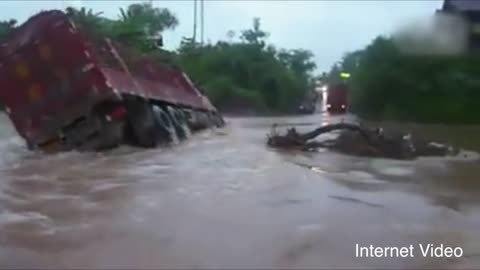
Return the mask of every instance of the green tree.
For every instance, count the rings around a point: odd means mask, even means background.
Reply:
[[[7,37],[9,33],[10,33],[15,29],[17,22],[15,19],[9,19],[11,20],[4,21],[0,21],[0,41]]]
[[[227,41],[229,42],[220,41],[213,45],[202,46],[194,43],[192,39],[184,39],[178,51],[181,65],[199,84],[204,85],[208,96],[218,105],[225,109],[251,106],[256,111],[287,112],[292,110],[305,94],[311,85],[313,70],[315,66],[311,52],[304,50],[279,50],[273,45],[266,45],[268,34],[260,28],[260,19],[255,19],[252,28],[241,31],[242,35],[241,42]],[[282,58],[281,52],[285,52],[289,58]]]
[[[118,21],[112,26],[112,36],[124,43],[130,46],[135,47],[144,52],[155,50],[158,48],[158,43],[162,32],[169,29],[175,29],[179,22],[175,15],[167,9],[153,7],[151,3],[141,3],[139,4],[132,4],[125,10],[120,8],[120,16]]]
[[[65,11],[67,15],[74,21],[76,25],[82,29],[85,32],[91,35],[98,36],[105,35],[108,30],[109,25],[113,22],[100,16],[104,13],[102,12],[95,12],[91,9],[87,9],[83,7],[78,9],[71,7],[67,7]]]
[[[294,72],[299,75],[309,75],[315,70],[316,66],[315,62],[313,60],[313,54],[311,51],[302,49],[296,49],[294,50],[282,50],[278,55],[280,61],[287,66]]]
[[[260,18],[254,18],[253,20],[253,24],[252,29],[249,29],[241,31],[241,39],[245,41],[250,44],[259,45],[262,49],[265,45],[265,39],[269,37],[269,33],[262,30],[261,29],[261,25]]]
[[[351,110],[363,117],[375,119],[389,119],[425,122],[469,123],[480,122],[478,115],[480,111],[480,81],[475,79],[480,73],[480,55],[476,53],[462,55],[418,54],[408,54],[397,46],[395,40],[389,37],[378,37],[364,49],[347,54],[343,58],[338,64],[333,66],[329,74],[335,74],[342,70],[351,73],[351,78],[347,81],[350,87],[350,96]]]
[[[120,9],[120,22],[123,23],[135,25],[138,29],[139,32],[142,32],[146,35],[150,36],[154,36],[159,34],[166,30],[172,30],[176,28],[179,24],[178,20],[174,14],[167,9],[163,8],[157,8],[153,7],[151,3],[147,2],[148,3],[133,4],[128,6],[127,10]]]
[[[102,12],[96,13],[90,9],[81,8],[77,9],[70,7],[66,9],[66,12],[83,31],[94,37],[110,37],[128,46],[143,52],[154,52],[159,48],[158,44],[161,37],[161,33],[166,30],[175,29],[179,22],[176,16],[167,9],[153,7],[151,3],[141,3],[129,5],[126,10],[120,8],[120,14],[118,20],[112,20],[102,17]]]

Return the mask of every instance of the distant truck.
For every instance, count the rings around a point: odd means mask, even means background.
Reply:
[[[346,113],[348,104],[347,103],[348,88],[346,84],[344,83],[334,83],[327,86],[327,97],[326,101],[327,111],[331,113]]]
[[[162,141],[185,137],[188,128],[197,129],[212,126],[221,126],[225,123],[218,111],[181,70],[153,61],[147,57],[134,54],[111,39],[95,38],[89,37],[80,29],[61,11],[54,10],[41,12],[33,16],[15,30],[0,47],[0,100],[5,104],[5,109],[20,136],[25,140],[29,148],[50,151],[57,151],[77,149],[96,150],[113,147],[125,142],[142,147],[154,147]]]
[[[314,104],[310,102],[303,102],[297,109],[297,113],[300,114],[313,114],[315,112],[315,108],[316,108],[315,104]]]
[[[315,91],[308,91],[306,95],[302,100],[300,104],[297,108],[297,113],[300,114],[312,114],[315,112],[316,108],[320,95]]]

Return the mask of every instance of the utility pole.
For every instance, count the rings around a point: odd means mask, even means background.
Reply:
[[[201,4],[200,8],[201,10],[200,9],[201,23],[201,43],[203,46],[204,42],[204,0],[200,0],[200,4]]]
[[[193,35],[192,40],[193,38],[193,43],[197,42],[196,41],[197,24],[197,0],[193,0],[194,2],[194,6],[193,23]]]

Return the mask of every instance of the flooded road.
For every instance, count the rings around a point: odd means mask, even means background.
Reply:
[[[2,156],[0,162],[0,268],[143,268],[369,268],[405,268],[460,269],[480,267],[480,162],[475,152],[460,158],[424,158],[414,161],[399,161],[353,157],[329,152],[309,153],[275,151],[265,146],[265,136],[273,122],[284,124],[298,123],[300,129],[310,129],[322,123],[339,121],[339,118],[319,114],[305,117],[277,118],[230,118],[226,128],[197,134],[188,141],[174,147],[146,151],[125,147],[106,153],[67,153],[45,156],[27,152],[5,119],[1,118],[0,145]],[[359,258],[355,256],[356,244],[386,247],[415,246],[414,257],[398,258]],[[423,257],[418,246],[431,244],[463,248],[462,258],[441,258]],[[445,139],[467,143],[478,140],[480,133],[444,127],[432,133]]]

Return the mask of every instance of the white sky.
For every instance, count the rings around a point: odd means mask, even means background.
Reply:
[[[263,29],[270,33],[269,41],[279,47],[292,49],[297,48],[304,48],[313,51],[318,68],[318,72],[325,71],[346,52],[361,48],[366,45],[375,37],[380,34],[388,34],[403,24],[413,19],[431,16],[442,4],[443,0],[363,1],[354,0],[348,1],[333,0],[327,1],[261,1],[205,0],[205,38],[214,42],[220,39],[226,39],[226,32],[233,29],[236,33],[251,26],[253,17],[260,17]],[[30,16],[41,10],[56,9],[62,9],[69,5],[78,7],[83,6],[93,9],[98,12],[103,11],[105,16],[115,18],[119,15],[119,7],[126,7],[130,4],[139,1],[75,0],[29,1],[14,0],[10,1],[1,0],[0,5],[0,20],[14,18],[22,22]],[[167,49],[175,49],[183,36],[191,37],[193,30],[193,0],[155,0],[154,6],[167,8],[177,15],[180,25],[173,31],[165,32],[164,37],[165,44]]]

